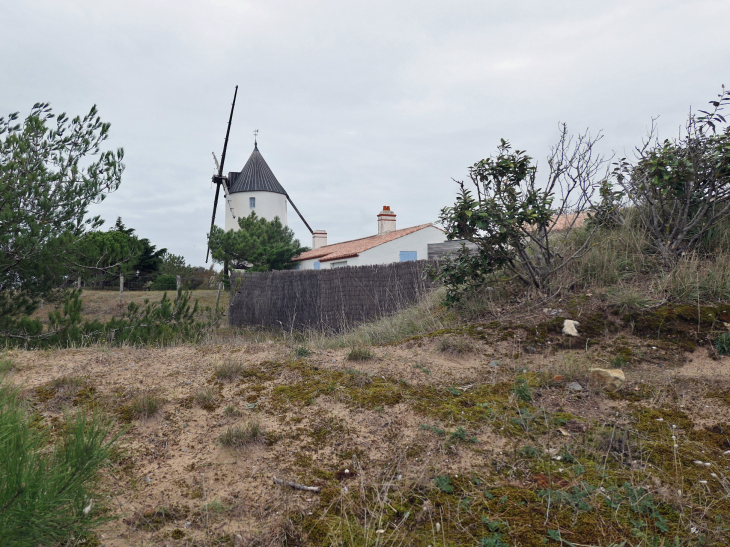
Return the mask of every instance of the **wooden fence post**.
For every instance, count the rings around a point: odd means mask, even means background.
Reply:
[[[181,277],[180,275],[176,275],[176,290],[179,291],[181,287]]]
[[[81,276],[79,276],[77,280],[77,289],[80,290],[81,288]]]
[[[221,292],[223,287],[223,283],[219,281],[218,286],[218,288],[216,301],[215,308],[215,314],[217,317],[218,312],[220,296],[221,296]]]
[[[124,275],[120,273],[119,284],[119,303],[121,309],[123,299],[124,279]]]

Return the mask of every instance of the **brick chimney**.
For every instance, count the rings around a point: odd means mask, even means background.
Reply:
[[[312,248],[313,250],[327,245],[327,232],[324,230],[314,230],[312,238]]]
[[[390,206],[383,206],[383,210],[377,215],[378,223],[378,235],[379,235],[396,230],[396,214],[390,210]]]

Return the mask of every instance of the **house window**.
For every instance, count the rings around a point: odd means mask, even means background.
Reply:
[[[313,264],[313,269],[318,270],[322,269],[321,268],[321,263],[319,261],[315,261]]]
[[[294,269],[296,270],[300,270],[301,268],[301,264],[298,263],[298,265],[297,263]]]
[[[332,263],[332,268],[337,268],[346,267],[347,265],[347,261],[339,261],[341,262],[336,262]]]
[[[256,205],[255,202],[256,197],[250,197],[249,200],[249,205],[251,209],[254,209]]]
[[[412,261],[416,261],[417,259],[417,252],[415,251],[400,251],[400,261],[403,262]]]

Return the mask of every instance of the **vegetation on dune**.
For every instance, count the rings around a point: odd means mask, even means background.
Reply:
[[[97,413],[77,412],[75,416],[67,415],[60,431],[51,438],[50,430],[33,425],[34,419],[23,403],[18,390],[7,384],[4,375],[0,380],[0,531],[0,545],[34,547],[38,545],[54,545],[62,543],[73,537],[80,539],[88,536],[107,518],[104,502],[96,492],[96,482],[100,469],[106,465],[114,455],[114,446],[118,436],[111,434],[111,423]]]

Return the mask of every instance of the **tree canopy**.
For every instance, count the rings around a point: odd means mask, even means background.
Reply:
[[[79,250],[78,245],[85,233],[101,225],[99,217],[87,218],[90,204],[102,201],[108,193],[115,191],[121,182],[123,150],[101,151],[102,144],[109,136],[110,124],[100,120],[95,105],[85,116],[69,119],[65,113],[54,115],[48,103],[36,103],[23,122],[18,122],[18,112],[0,118],[0,315],[6,323],[10,317],[32,313],[42,298],[49,298],[74,268]]]
[[[236,231],[230,230],[226,232],[215,225],[209,237],[211,253],[214,262],[224,265],[225,270],[229,267],[254,271],[263,271],[293,269],[295,265],[290,261],[293,257],[306,250],[294,236],[293,231],[282,224],[278,217],[271,221],[258,217],[254,211],[247,217],[239,217],[238,222],[240,229]]]

